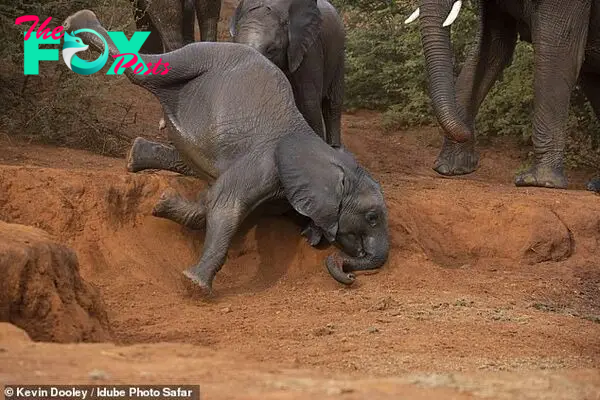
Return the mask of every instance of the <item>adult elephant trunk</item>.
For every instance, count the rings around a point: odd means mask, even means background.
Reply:
[[[341,251],[327,257],[326,264],[328,271],[332,277],[341,283],[348,285],[354,282],[355,276],[351,271],[356,271],[377,269],[383,266],[387,260],[389,252],[389,239],[386,237],[368,237],[363,240],[365,255],[361,257],[351,257]]]
[[[453,56],[451,48],[450,28],[443,25],[452,23],[447,19],[453,19],[460,9],[460,3],[453,0],[422,0],[418,13],[420,17],[420,29],[429,85],[429,92],[436,116],[447,137],[457,142],[466,142],[473,138],[472,130],[466,125],[458,112],[454,82],[453,65]]]

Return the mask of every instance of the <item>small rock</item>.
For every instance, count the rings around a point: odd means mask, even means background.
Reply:
[[[88,375],[90,379],[95,380],[105,380],[109,378],[109,376],[105,371],[97,369],[90,371]]]
[[[379,331],[380,330],[376,327],[370,327],[367,329],[368,333],[378,333]]]
[[[225,307],[221,309],[221,312],[226,313],[230,313],[232,311],[231,308],[232,307]]]
[[[7,352],[8,350],[6,348],[2,347],[0,347],[0,353]]]
[[[331,329],[335,329],[335,325],[332,323],[328,323],[326,326],[326,327]]]

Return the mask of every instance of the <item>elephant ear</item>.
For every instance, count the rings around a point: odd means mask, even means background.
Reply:
[[[315,42],[320,31],[322,19],[320,11],[317,6],[317,0],[292,0],[290,6],[288,13],[289,24],[288,27],[288,49],[287,54],[289,71],[294,72],[300,65],[307,51]]]
[[[280,181],[287,199],[296,211],[312,220],[323,232],[328,241],[333,242],[337,234],[339,214],[343,198],[349,186],[349,180],[344,165],[340,163],[336,151],[315,135],[291,135],[280,140],[276,152],[276,164]]]
[[[231,37],[233,38],[236,34],[236,30],[237,24],[241,16],[243,7],[243,0],[241,0],[235,10],[233,15],[231,16],[229,26],[229,32]]]

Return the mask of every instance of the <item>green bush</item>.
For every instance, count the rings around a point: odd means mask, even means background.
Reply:
[[[52,29],[61,24],[67,16],[79,10],[87,8],[97,13],[110,30],[123,30],[130,35],[133,31],[133,10],[129,0],[107,0],[100,2],[96,0],[12,1],[0,0],[0,55],[5,62],[0,72],[0,100],[4,109],[0,116],[0,133],[21,138],[32,142],[56,144],[86,149],[109,155],[123,155],[137,129],[139,133],[146,133],[143,126],[132,122],[136,118],[131,111],[134,95],[124,96],[124,87],[135,88],[127,83],[124,76],[107,79],[103,74],[108,67],[97,74],[84,77],[71,73],[63,62],[41,62],[39,75],[24,76],[23,71],[23,32],[28,30],[32,24],[15,25],[15,18],[24,15],[37,15],[40,19],[38,26],[49,16],[53,17],[48,27]],[[99,56],[88,49],[82,57],[95,58]],[[160,115],[156,115],[153,128],[157,126]],[[120,94],[112,97],[111,92]]]

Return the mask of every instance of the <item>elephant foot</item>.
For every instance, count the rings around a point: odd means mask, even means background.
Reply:
[[[538,187],[562,189],[566,189],[568,185],[567,179],[562,169],[563,168],[554,168],[545,166],[535,165],[524,172],[516,176],[515,181],[515,185],[518,187]]]
[[[127,171],[133,173],[148,169],[164,169],[169,171],[170,167],[166,161],[163,161],[165,151],[170,152],[175,150],[168,146],[155,142],[150,141],[142,137],[137,137],[134,141],[127,155]]]
[[[201,230],[205,225],[206,209],[204,199],[201,193],[197,202],[193,202],[185,199],[172,190],[167,190],[162,194],[152,211],[152,215],[156,217],[167,219],[180,224],[192,230]]]
[[[128,172],[134,173],[146,169],[144,160],[145,160],[146,147],[150,142],[145,139],[141,137],[137,137],[131,147],[128,153],[126,158],[127,162],[126,166]]]
[[[207,299],[214,297],[214,293],[212,289],[212,280],[207,279],[198,272],[196,268],[190,268],[182,272],[186,279],[187,277],[186,282],[192,284],[192,288],[195,292],[199,291],[200,296]]]
[[[316,247],[321,241],[323,237],[322,231],[311,221],[304,229],[300,234],[305,237],[307,241],[311,246]]]
[[[600,177],[595,177],[597,178],[594,178],[588,182],[587,187],[586,185],[587,190],[598,193],[600,194]]]
[[[440,153],[437,158],[433,168],[438,174],[445,176],[463,175],[473,173],[477,168],[479,160],[479,155],[475,152],[474,141],[463,143],[457,143],[445,138],[443,146]]]
[[[137,137],[134,141],[127,155],[127,171],[134,173],[139,171],[151,169],[169,171],[183,175],[193,177],[201,177],[184,162],[176,148],[173,146],[151,141],[141,137]]]
[[[163,192],[155,205],[152,210],[152,215],[156,217],[165,218],[169,217],[173,209],[175,204],[178,203],[177,199],[181,196],[172,190],[168,190]]]

